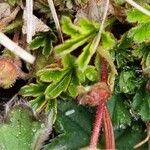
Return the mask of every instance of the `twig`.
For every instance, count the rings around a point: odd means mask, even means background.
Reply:
[[[148,142],[149,145],[150,135],[150,123],[149,122],[146,124],[147,128],[147,137],[139,143],[134,146],[134,149],[136,149],[140,147],[147,142]],[[148,147],[148,149],[149,149],[149,148]]]
[[[126,0],[126,2],[127,2],[135,8],[142,12],[143,13],[148,16],[150,16],[150,11],[149,11],[138,4],[132,0]]]
[[[49,6],[51,10],[52,15],[55,23],[56,29],[58,33],[58,35],[62,43],[64,42],[63,37],[61,30],[60,24],[59,21],[55,8],[53,1],[54,0],[48,0]]]
[[[134,146],[134,149],[141,147],[141,146],[147,142],[148,142],[148,141],[150,137],[149,134],[144,140]]]
[[[8,49],[17,55],[24,60],[30,63],[33,63],[35,59],[35,57],[31,55],[31,54],[26,52],[25,50],[20,47],[6,36],[6,35],[1,32],[0,33],[0,44],[1,44]]]
[[[26,0],[26,4],[27,18],[27,43],[30,43],[32,39],[32,35],[33,23],[33,0]]]
[[[104,24],[106,19],[109,6],[109,0],[106,0],[106,4],[104,10],[104,14],[103,15],[101,24],[99,30],[95,43],[95,45],[93,49],[94,54],[95,52],[96,51],[98,46],[100,42],[101,36],[104,28]]]

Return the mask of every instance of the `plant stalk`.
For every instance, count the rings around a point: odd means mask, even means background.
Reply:
[[[109,149],[114,150],[115,148],[115,140],[114,135],[113,128],[110,116],[106,106],[104,106],[104,110],[103,117],[104,128],[105,142],[105,149]]]
[[[102,125],[102,121],[104,110],[104,102],[103,104],[98,106],[96,114],[96,117],[93,130],[92,133],[91,139],[90,142],[90,146],[88,146],[92,149],[96,149],[98,141],[99,135],[100,130]]]

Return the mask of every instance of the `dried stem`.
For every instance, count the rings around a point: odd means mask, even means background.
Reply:
[[[0,44],[1,44],[5,47],[11,51],[24,60],[30,63],[33,63],[35,59],[35,57],[28,53],[23,49],[16,44],[16,43],[9,39],[6,35],[1,32],[0,33]]]
[[[104,28],[104,24],[106,19],[109,6],[109,0],[106,0],[106,5],[105,6],[103,15],[101,24],[99,30],[96,40],[93,50],[94,53],[97,49],[99,45],[102,33]]]
[[[147,142],[148,142],[148,147],[149,145],[150,135],[150,123],[148,123],[150,122],[146,123],[147,127],[147,137],[139,143],[134,146],[134,149],[136,149],[140,147]],[[150,147],[149,147],[149,148],[150,148]]]
[[[127,2],[135,8],[139,10],[141,12],[148,16],[150,16],[150,11],[149,11],[138,4],[132,0],[126,0],[126,2]]]
[[[51,10],[51,11],[55,24],[58,34],[59,37],[62,43],[64,42],[63,37],[61,30],[60,24],[59,21],[55,8],[53,1],[54,0],[48,0],[49,6]]]
[[[33,25],[33,0],[26,0],[26,4],[27,18],[27,43],[30,43],[32,39],[32,35]]]

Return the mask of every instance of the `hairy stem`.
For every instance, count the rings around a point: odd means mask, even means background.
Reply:
[[[104,106],[104,112],[103,117],[104,127],[105,141],[105,149],[109,149],[114,150],[115,148],[115,140],[114,135],[113,128],[110,116],[106,106]]]
[[[96,149],[98,142],[99,134],[102,122],[103,115],[104,111],[105,103],[101,104],[103,103],[100,103],[97,109],[95,122],[93,128],[92,134],[90,142],[90,148]],[[107,63],[105,59],[103,57],[101,63],[102,68],[101,71],[102,69],[101,74],[101,81],[106,82],[107,82],[108,73],[107,68]],[[103,100],[104,103],[106,100]]]
[[[100,105],[99,105],[97,109],[95,123],[94,124],[94,128],[93,129],[91,138],[90,143],[90,148],[96,149],[98,141],[99,134],[101,127],[103,114],[104,112],[104,104]]]

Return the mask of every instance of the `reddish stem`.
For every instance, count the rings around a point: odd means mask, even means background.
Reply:
[[[103,117],[104,127],[105,141],[105,149],[109,149],[114,150],[115,148],[115,142],[113,128],[110,116],[106,106],[104,106],[104,110]]]
[[[90,148],[96,149],[98,141],[100,129],[101,129],[102,120],[104,111],[104,108],[105,104],[100,103],[97,109],[95,122],[94,124],[92,133],[90,143]],[[101,67],[102,65],[101,71],[102,69],[101,74],[101,81],[106,82],[107,82],[108,73],[107,68],[107,62],[103,57],[101,60]],[[104,102],[107,100],[101,100]]]
[[[90,142],[90,148],[95,149],[96,149],[98,143],[99,133],[101,128],[102,120],[102,118],[104,122],[105,136],[105,143],[106,149],[115,149],[115,143],[113,129],[110,117],[106,107],[105,102],[107,101],[107,99],[103,97],[102,96],[102,100],[99,104],[98,108],[97,109],[95,122],[93,128],[92,134]],[[101,60],[101,67],[102,65],[101,71],[102,69],[101,74],[101,81],[107,83],[108,73],[107,67],[108,67],[107,61],[103,58]],[[100,103],[103,102],[105,103]]]
[[[108,67],[107,61],[103,58],[101,58],[101,71],[102,69],[101,74],[101,81],[102,81],[107,83],[108,73],[107,65]]]
[[[93,130],[92,133],[90,144],[90,148],[91,148],[95,149],[97,146],[99,134],[101,127],[102,121],[104,110],[104,104],[100,105],[99,105],[96,113],[96,117]]]

